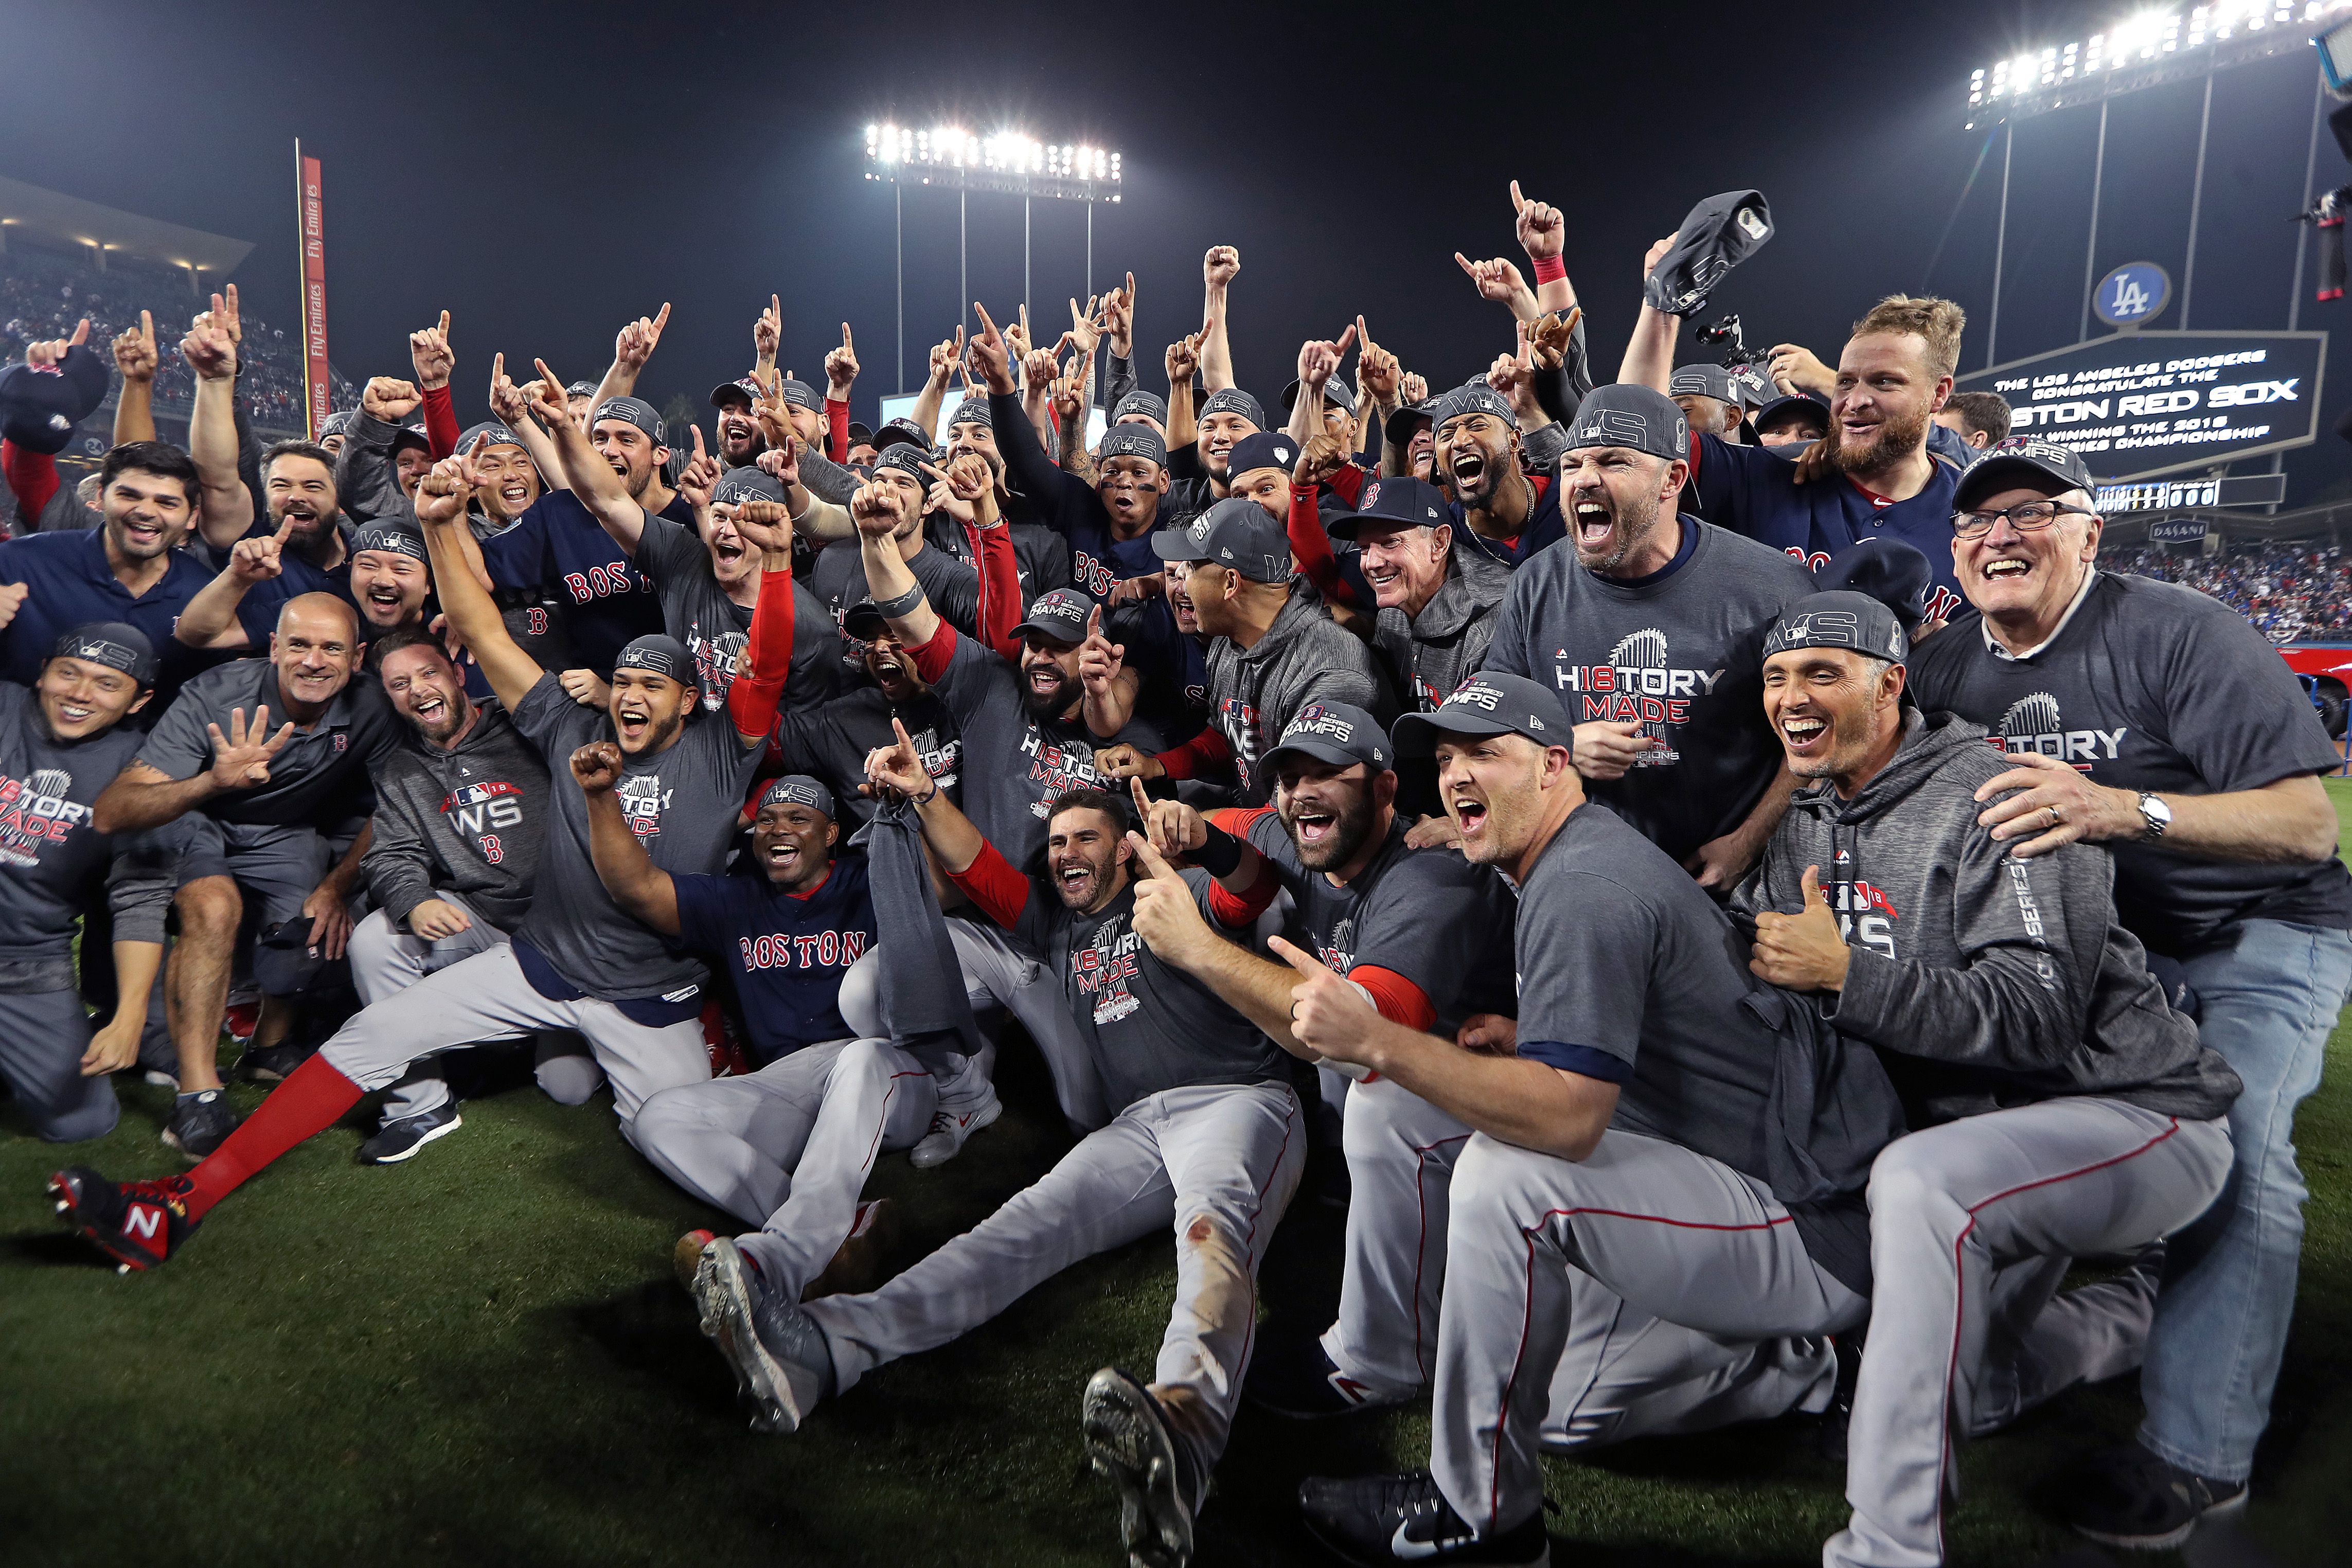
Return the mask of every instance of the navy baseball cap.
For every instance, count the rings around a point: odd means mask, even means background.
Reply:
[[[610,398],[594,409],[590,422],[592,429],[595,424],[615,420],[628,424],[640,430],[656,446],[667,446],[666,426],[659,415],[650,405],[634,396],[624,395]]]
[[[1730,268],[1751,255],[1773,236],[1774,230],[1767,202],[1759,192],[1749,190],[1722,193],[1701,201],[1685,216],[1671,247],[1657,263],[1644,285],[1644,301],[1662,312],[1685,317],[1704,308],[1708,295]]]
[[[69,347],[58,363],[38,368],[21,362],[0,372],[0,434],[26,451],[52,455],[65,448],[80,421],[94,412],[105,397],[110,383],[110,363],[86,343]]]
[[[869,642],[888,632],[888,622],[869,595],[861,599],[844,612],[840,623],[843,632],[858,640]]]
[[[824,399],[811,384],[798,380],[787,378],[780,382],[780,398],[783,403],[822,415],[824,411]]]
[[[1197,417],[1203,419],[1213,414],[1223,413],[1238,414],[1262,431],[1266,423],[1263,407],[1254,396],[1237,388],[1229,387],[1212,392],[1199,406]]]
[[[847,426],[847,438],[849,446],[870,445],[874,443],[874,432],[863,423],[853,420]]]
[[[1066,587],[1052,590],[1033,602],[1026,619],[1012,629],[1016,635],[1032,632],[1073,646],[1085,641],[1094,603],[1077,589]]]
[[[1164,426],[1167,416],[1166,404],[1160,396],[1139,389],[1125,395],[1116,406],[1110,420],[1115,425],[1131,416],[1140,416]]]
[[[430,455],[430,439],[423,424],[410,424],[395,427],[387,452],[395,455],[404,447],[413,447]]]
[[[1740,389],[1732,373],[1719,365],[1701,362],[1676,368],[1671,374],[1667,394],[1669,397],[1683,395],[1704,395],[1729,404],[1738,404],[1741,401]]]
[[[1328,400],[1338,405],[1351,414],[1355,411],[1356,400],[1351,387],[1339,377],[1335,376],[1326,382],[1323,391]],[[1286,413],[1294,408],[1303,384],[1299,379],[1295,379],[1286,387],[1282,399],[1283,407]]]
[[[987,397],[983,395],[973,395],[966,397],[958,405],[947,421],[949,427],[958,424],[976,424],[992,428],[992,416]]]
[[[709,405],[721,409],[739,405],[748,409],[762,394],[761,384],[753,377],[747,376],[717,384],[711,390],[708,397]]]
[[[1835,590],[1809,595],[1785,607],[1770,626],[1760,650],[1763,659],[1790,649],[1807,647],[1841,647],[1898,664],[1906,662],[1910,640],[1892,608],[1865,593]]]
[[[1432,414],[1434,427],[1440,433],[1451,421],[1475,414],[1486,414],[1500,420],[1507,426],[1516,428],[1516,417],[1508,403],[1481,378],[1468,383],[1436,400]]]
[[[1258,468],[1280,468],[1286,473],[1291,470],[1298,456],[1298,444],[1286,432],[1257,431],[1243,437],[1233,445],[1228,453],[1228,474],[1236,477]]]
[[[420,562],[426,562],[428,557],[424,540],[404,520],[373,521],[353,535],[350,548],[352,554],[369,552],[400,554]]]
[[[1732,383],[1740,395],[1740,401],[1748,407],[1759,408],[1776,400],[1780,395],[1763,362],[1752,362],[1729,371]]]
[[[1244,497],[1230,497],[1213,505],[1182,528],[1161,529],[1151,535],[1154,551],[1162,560],[1184,563],[1205,561],[1230,568],[1246,579],[1264,584],[1286,583],[1292,575],[1292,553],[1285,521],[1271,515],[1258,503]]]
[[[740,505],[747,500],[765,500],[782,503],[787,499],[782,482],[755,465],[743,465],[729,470],[720,476],[712,488],[711,498],[714,504]]]
[[[1165,468],[1167,454],[1164,440],[1150,426],[1131,424],[1124,426],[1115,426],[1106,431],[1096,454],[1098,464],[1118,457],[1139,457]]]
[[[1420,426],[1431,425],[1436,399],[1416,404],[1402,405],[1388,416],[1383,427],[1383,439],[1389,444],[1402,447],[1409,445]]]
[[[160,666],[151,640],[136,627],[121,622],[89,622],[77,626],[58,637],[51,649],[50,658],[69,658],[107,667],[130,675],[142,687],[152,687]]]
[[[1280,767],[1278,759],[1287,752],[1339,768],[1362,763],[1376,772],[1391,770],[1394,761],[1389,738],[1370,714],[1353,705],[1337,702],[1315,702],[1303,707],[1284,729],[1277,746],[1265,752],[1261,764],[1270,770]]]
[[[689,687],[697,686],[696,668],[691,655],[679,640],[663,634],[646,634],[630,641],[614,659],[614,670],[639,669],[664,676]]]
[[[2011,437],[1994,447],[1967,470],[1956,488],[1953,501],[1955,511],[1969,511],[1986,497],[2007,489],[2021,487],[2039,489],[2051,495],[2074,489],[2095,492],[2095,484],[2080,455],[2066,447],[2032,437]]]
[[[830,819],[836,816],[835,801],[827,786],[810,775],[794,773],[783,775],[772,781],[762,794],[760,802],[761,807],[782,804],[796,805],[814,810]]]
[[[1927,598],[1934,576],[1926,554],[1908,543],[1881,535],[1864,539],[1831,558],[1816,574],[1816,587],[1822,592],[1849,591],[1863,594],[1886,605],[1895,615],[1906,634],[1912,634],[1926,618]]]
[[[1566,451],[1598,446],[1622,447],[1670,460],[1688,460],[1690,437],[1687,420],[1677,405],[1648,385],[1618,382],[1599,387],[1585,395],[1572,422]]]
[[[930,476],[923,471],[924,465],[931,461],[932,454],[929,446],[917,446],[906,443],[894,443],[880,451],[873,467],[877,473],[886,468],[905,471],[927,488],[932,481]]]
[[[893,445],[907,444],[918,446],[927,453],[931,449],[931,439],[912,420],[901,417],[886,422],[873,432],[872,442],[878,455]]]
[[[1399,758],[1433,757],[1436,745],[1446,736],[1483,737],[1517,733],[1545,746],[1572,746],[1572,728],[1557,697],[1544,686],[1525,678],[1496,671],[1482,671],[1465,679],[1434,712],[1407,714],[1398,720],[1391,734]]]
[[[457,440],[456,450],[460,453],[469,453],[477,438],[486,438],[489,447],[504,446],[523,447],[523,442],[509,426],[500,421],[493,419],[477,424],[462,432]]]
[[[1356,510],[1339,513],[1328,521],[1327,531],[1332,538],[1357,540],[1365,532],[1382,533],[1395,528],[1433,527],[1452,522],[1445,493],[1434,484],[1407,476],[1375,479],[1365,486]]]
[[[1778,396],[1764,404],[1752,417],[1752,426],[1759,435],[1797,419],[1809,417],[1818,422],[1826,435],[1830,414],[1826,405],[1810,394],[1800,393]]]

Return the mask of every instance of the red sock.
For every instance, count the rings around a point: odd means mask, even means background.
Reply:
[[[222,1198],[294,1146],[331,1126],[366,1092],[317,1054],[301,1063],[219,1147],[189,1173],[192,1188],[186,1202],[191,1219],[199,1219]]]

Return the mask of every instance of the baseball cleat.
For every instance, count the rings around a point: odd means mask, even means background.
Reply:
[[[414,1157],[425,1145],[458,1129],[463,1123],[454,1100],[434,1110],[388,1121],[359,1147],[354,1157],[360,1164],[383,1165],[403,1163]]]
[[[234,1069],[235,1076],[242,1081],[269,1083],[281,1082],[318,1050],[318,1045],[287,1043],[267,1047],[248,1047],[240,1056]]]
[[[2249,1501],[2247,1484],[2202,1478],[2165,1461],[2137,1442],[2093,1459],[2079,1478],[2067,1506],[2068,1521],[2077,1532],[2104,1544],[2136,1551],[2166,1551],[2183,1543],[2201,1522],[2242,1513]]]
[[[1318,1340],[1307,1340],[1291,1346],[1262,1343],[1250,1363],[1243,1392],[1246,1401],[1274,1415],[1298,1420],[1321,1419],[1403,1404],[1412,1394],[1382,1393],[1343,1373],[1328,1357]]]
[[[992,1085],[988,1085],[984,1100],[955,1111],[942,1107],[935,1112],[929,1130],[909,1153],[910,1163],[918,1169],[929,1169],[955,1158],[971,1134],[992,1124],[1002,1115],[1003,1106]]]
[[[192,1189],[187,1176],[175,1175],[155,1180],[115,1184],[88,1167],[73,1166],[54,1174],[47,1185],[58,1211],[78,1233],[115,1260],[120,1273],[148,1269],[171,1258],[200,1222],[189,1217],[184,1201]]]
[[[178,1151],[193,1163],[213,1153],[236,1128],[239,1120],[226,1100],[224,1090],[216,1089],[178,1096],[160,1142]]]
[[[858,1205],[852,1230],[832,1259],[802,1293],[803,1302],[831,1295],[862,1294],[877,1288],[899,1233],[898,1205],[885,1198]]]
[[[796,1303],[777,1300],[730,1238],[718,1237],[703,1248],[694,1283],[701,1331],[711,1340],[737,1374],[739,1397],[752,1412],[751,1426],[759,1432],[781,1434],[793,1432],[816,1403],[835,1387],[830,1352],[819,1330]]]
[[[698,1227],[682,1235],[674,1245],[672,1258],[674,1273],[681,1288],[690,1294],[694,1292],[696,1277],[699,1269],[703,1249],[716,1238],[716,1232]]]
[[[1131,1568],[1183,1568],[1191,1560],[1193,1545],[1193,1519],[1200,1490],[1189,1453],[1176,1439],[1159,1400],[1132,1377],[1115,1368],[1103,1368],[1089,1377],[1082,1399],[1082,1422],[1085,1447],[1093,1469],[1115,1483],[1121,1496],[1121,1534]]]
[[[1311,1533],[1342,1560],[1361,1568],[1402,1563],[1509,1565],[1513,1568],[1547,1568],[1550,1561],[1541,1507],[1516,1527],[1483,1538],[1452,1508],[1427,1470],[1402,1474],[1349,1479],[1310,1478],[1299,1485],[1299,1504]]]

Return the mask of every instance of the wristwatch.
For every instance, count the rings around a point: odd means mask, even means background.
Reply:
[[[2146,837],[2152,839],[2162,837],[2172,822],[2172,809],[2155,794],[2144,792],[2137,795],[2137,805],[2146,825]]]

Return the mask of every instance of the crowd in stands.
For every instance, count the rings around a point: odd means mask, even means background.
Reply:
[[[2219,600],[2243,616],[2272,643],[2352,640],[2352,563],[2341,546],[2305,541],[2234,545],[2210,556],[2191,549],[2147,545],[2102,553],[2101,564],[2106,568],[2192,587]]]

